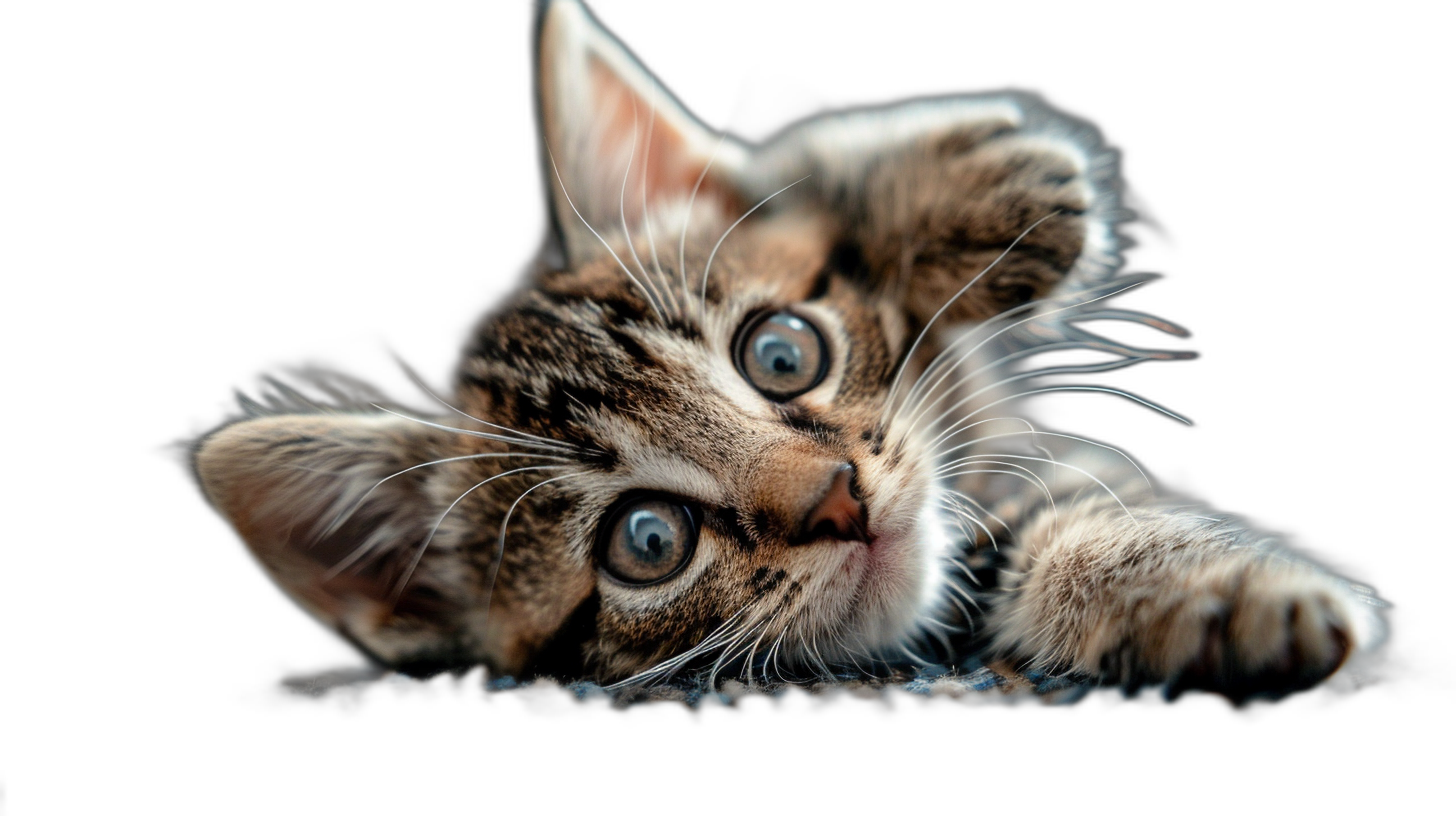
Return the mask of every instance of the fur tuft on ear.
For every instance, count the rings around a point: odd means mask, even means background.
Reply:
[[[290,389],[260,401],[247,400],[242,404],[251,417],[222,427],[200,440],[192,451],[195,471],[207,499],[231,522],[265,570],[296,603],[372,657],[399,668],[427,671],[469,660],[463,653],[461,611],[468,602],[465,589],[441,578],[450,572],[416,562],[434,519],[426,490],[428,469],[407,470],[438,457],[429,427],[387,414],[356,414],[313,405]]]
[[[736,211],[743,209],[735,178],[747,160],[748,149],[734,137],[713,131],[698,120],[577,0],[548,0],[541,5],[536,69],[539,113],[544,145],[543,163],[554,222],[568,259],[578,262],[602,252],[601,241],[591,233],[626,230],[634,234],[647,213],[658,207],[686,201],[696,193],[694,208]]]

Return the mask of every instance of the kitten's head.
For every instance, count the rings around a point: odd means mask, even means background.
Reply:
[[[895,650],[942,601],[942,557],[953,541],[935,476],[947,401],[927,409],[914,377],[942,346],[940,329],[986,319],[1042,297],[1065,279],[1102,279],[1117,263],[1113,161],[1089,129],[1018,95],[925,101],[815,117],[756,147],[710,131],[685,110],[576,2],[543,5],[537,66],[544,169],[551,198],[552,234],[527,286],[478,326],[460,367],[452,405],[429,416],[377,409],[355,396],[322,403],[283,393],[198,442],[195,465],[207,496],[229,518],[268,571],[296,601],[374,657],[406,669],[483,662],[500,673],[542,672],[610,680],[706,665],[750,666],[770,660],[783,671],[847,664]]]

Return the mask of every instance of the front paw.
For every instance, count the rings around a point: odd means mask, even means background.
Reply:
[[[1279,563],[1258,563],[1214,592],[1195,592],[1172,613],[1166,631],[1150,633],[1156,642],[1149,644],[1163,665],[1167,698],[1173,699],[1189,689],[1212,691],[1239,703],[1256,698],[1275,699],[1310,688],[1334,674],[1368,635],[1367,611],[1351,588],[1331,577],[1306,568]]]

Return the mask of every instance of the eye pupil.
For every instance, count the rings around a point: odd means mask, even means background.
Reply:
[[[802,353],[791,341],[774,333],[765,331],[754,342],[754,352],[759,361],[767,368],[777,373],[793,373],[798,371]]]
[[[775,400],[787,400],[809,390],[823,380],[828,354],[822,336],[809,322],[791,313],[782,311],[754,317],[741,332],[737,364],[742,375],[764,395]]]

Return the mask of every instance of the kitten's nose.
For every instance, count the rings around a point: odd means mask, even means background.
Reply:
[[[857,541],[868,542],[869,536],[865,520],[865,507],[855,494],[856,469],[851,463],[843,463],[833,470],[828,486],[813,507],[805,517],[800,529],[800,534],[792,544],[806,544],[826,537],[844,541]]]

